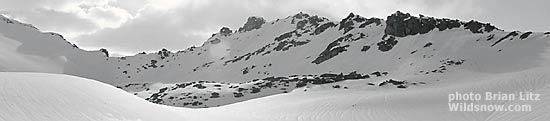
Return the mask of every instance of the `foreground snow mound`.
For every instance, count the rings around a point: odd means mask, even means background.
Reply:
[[[0,76],[0,121],[165,121],[176,120],[180,121],[184,120],[181,115],[168,110],[163,106],[153,104],[109,85],[92,80],[71,76],[54,74],[32,73],[24,73],[2,72]]]

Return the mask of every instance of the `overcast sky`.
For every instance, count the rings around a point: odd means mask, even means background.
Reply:
[[[466,21],[472,19],[484,22],[489,22],[502,29],[509,30],[534,31],[550,31],[550,15],[549,11],[550,0],[0,0],[0,13],[8,16],[34,25],[43,31],[52,31],[62,34],[70,41],[85,49],[93,49],[106,48],[112,53],[128,55],[144,51],[149,52],[166,48],[170,50],[182,50],[194,45],[199,46],[210,36],[224,26],[236,29],[244,24],[248,16],[261,16],[270,21],[292,15],[302,11],[307,13],[326,17],[332,20],[338,21],[346,16],[351,12],[367,17],[384,18],[398,10],[416,15],[421,14],[429,16],[454,18]]]

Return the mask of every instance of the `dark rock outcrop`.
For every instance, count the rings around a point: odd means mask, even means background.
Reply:
[[[220,96],[220,94],[216,92],[215,92],[211,93],[210,99],[211,98],[219,98]]]
[[[234,97],[239,98],[239,97],[243,97],[245,95],[241,94],[243,93],[237,92],[232,93],[234,94]]]
[[[277,46],[272,50],[277,51],[284,51],[288,50],[292,47],[295,47],[300,46],[306,44],[310,42],[310,40],[292,40],[288,41],[283,41],[278,43]]]
[[[350,13],[347,17],[341,20],[340,23],[339,30],[344,30],[344,34],[348,32],[354,28],[353,26],[356,24],[360,24],[359,27],[359,28],[363,28],[373,23],[376,23],[376,25],[380,25],[381,23],[381,19],[376,18],[372,18],[368,19],[363,17],[359,15],[356,15],[352,13]]]
[[[463,25],[465,29],[469,30],[473,33],[477,33],[490,32],[494,30],[500,30],[488,23],[483,23],[476,21],[472,20],[468,22],[462,22],[458,20],[451,20],[445,18],[441,19],[430,17],[426,17],[420,14],[420,17],[412,16],[408,13],[403,13],[398,11],[387,18],[386,23],[385,34],[389,35],[393,35],[397,37],[404,37],[410,35],[423,34],[433,30],[433,29],[438,28],[440,32],[447,29],[451,29],[460,27]]]
[[[437,22],[433,19],[424,19],[424,20],[414,16],[412,16],[408,13],[403,13],[399,11],[397,11],[397,12],[387,17],[386,23],[385,34],[389,35],[393,35],[397,37],[404,37],[408,35],[413,35],[426,33],[430,31],[435,28],[435,23]]]
[[[299,21],[296,24],[296,29],[305,29],[307,27],[316,27],[320,25],[318,24],[325,21],[329,21],[327,20],[329,19],[321,17],[314,15],[315,16],[311,16],[308,14],[300,12],[292,17],[294,18],[293,20],[294,22],[294,19],[304,19]]]
[[[211,44],[217,44],[221,42],[221,40],[217,38],[215,38],[215,39],[210,41]]]
[[[326,29],[331,28],[337,26],[337,25],[332,22],[328,22],[324,24],[315,29],[313,33],[311,34],[313,35],[317,35],[325,31]]]
[[[367,20],[363,23],[359,25],[359,28],[363,28],[367,26],[368,25],[373,24],[371,23],[375,23],[377,26],[381,24],[382,20],[383,19],[375,18],[368,18],[370,19],[365,19]]]
[[[107,49],[101,48],[99,51],[103,53],[105,53],[103,54],[107,57],[109,57],[109,51],[108,53]]]
[[[493,47],[504,40],[510,37],[513,37],[519,35],[519,32],[518,31],[515,31],[511,32],[502,38],[497,41],[490,46]]]
[[[347,17],[341,20],[340,23],[339,30],[342,30],[343,29],[345,34],[346,33],[349,31],[353,29],[354,21],[353,17],[354,19],[356,16],[355,14],[351,13],[347,16]],[[363,21],[363,19],[359,19],[357,20]]]
[[[520,34],[520,39],[522,39],[522,40],[528,37],[529,35],[533,33],[534,32],[526,32],[527,33],[523,33],[521,36]]]
[[[430,42],[429,42],[427,43],[422,47],[425,48],[429,47],[434,44]]]
[[[370,48],[370,46],[363,46],[361,50],[361,52],[365,52],[369,50]]]
[[[170,56],[171,54],[171,52],[164,48],[160,51],[158,51],[157,55],[159,55],[161,59],[165,59],[165,58]]]
[[[391,84],[392,85],[396,86],[398,88],[407,88],[409,84],[410,83],[404,80],[400,80],[388,79],[389,80],[385,80],[385,81],[378,84],[378,86],[383,86]]]
[[[341,37],[334,41],[329,44],[324,51],[322,51],[319,55],[312,63],[317,64],[319,64],[334,57],[343,52],[348,50],[346,48],[350,46],[349,44],[344,45],[341,43],[345,42],[349,42],[354,41],[361,39],[365,37],[365,35],[361,33],[359,37],[355,37],[355,39],[353,34],[348,34],[342,37]]]
[[[488,23],[481,23],[477,21],[472,20],[464,24],[464,28],[467,29],[468,29],[473,33],[477,33],[490,32],[496,29],[499,29],[495,27]]]
[[[273,40],[275,41],[279,41],[292,37],[293,35],[297,35],[295,36],[299,37],[302,35],[300,34],[295,30],[293,31],[287,32],[280,35]]]
[[[437,25],[436,23],[436,27],[437,27],[439,31],[443,31],[447,29],[457,28],[461,26],[461,24],[459,20],[453,20],[445,18],[441,19],[436,19]]]
[[[252,30],[261,28],[261,27],[265,22],[264,18],[260,17],[259,17],[251,16],[253,17],[249,17],[243,27],[239,28],[238,32],[245,32],[250,31]]]
[[[292,17],[298,19],[308,18],[311,16],[309,14],[301,12],[300,12],[296,14]]]
[[[221,36],[228,36],[233,32],[230,28],[226,27],[222,27],[219,32]]]
[[[249,68],[248,67],[241,69],[241,70],[243,74],[243,75],[249,73]]]
[[[198,89],[205,89],[207,87],[201,84],[196,84],[192,86],[195,87]]]
[[[395,37],[391,36],[388,36],[390,37],[386,39],[377,43],[378,47],[378,51],[379,50],[383,52],[386,52],[391,50],[398,42]]]
[[[440,61],[441,65],[436,69],[424,71],[420,71],[418,72],[424,74],[437,73],[445,73],[448,69],[448,67],[461,65],[466,61],[464,60],[460,60],[458,59],[452,60],[448,58]]]

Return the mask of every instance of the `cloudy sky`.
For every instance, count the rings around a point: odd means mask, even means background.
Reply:
[[[247,17],[252,16],[261,16],[269,21],[289,16],[302,11],[308,13],[326,17],[332,20],[340,20],[351,12],[367,17],[384,18],[398,10],[416,15],[421,14],[437,17],[445,17],[466,20],[474,19],[485,22],[489,22],[498,27],[507,30],[536,31],[550,31],[550,15],[547,11],[550,0],[0,0],[0,13],[24,22],[30,23],[44,31],[51,31],[60,33],[70,41],[85,49],[93,49],[106,48],[112,53],[128,55],[144,51],[149,52],[166,48],[170,50],[182,50],[191,46],[200,46],[204,40],[224,26],[236,29],[244,24]]]

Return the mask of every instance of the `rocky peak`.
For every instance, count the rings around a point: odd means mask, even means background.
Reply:
[[[251,16],[253,17],[249,17],[243,27],[239,28],[239,30],[237,31],[242,32],[250,31],[252,30],[261,28],[261,27],[265,22],[264,18],[260,17]]]
[[[340,30],[344,29],[344,33],[346,33],[352,29],[353,29],[354,21],[353,23],[353,18],[357,18],[355,17],[359,15],[355,15],[354,13],[350,13],[347,17],[341,20],[340,23],[339,30]]]
[[[309,24],[310,27],[317,27],[321,22],[328,21],[328,19],[323,17],[319,17],[315,15],[314,16],[310,16],[306,14],[303,16],[304,18],[304,19],[300,21],[297,22],[296,27],[298,29],[303,29]],[[306,17],[305,15],[306,15],[308,16]]]
[[[386,23],[385,34],[389,35],[393,35],[397,37],[404,37],[410,35],[423,34],[433,30],[433,29],[438,28],[440,32],[448,29],[458,28],[462,26],[466,29],[470,30],[473,33],[477,33],[490,32],[498,28],[486,23],[482,23],[475,21],[466,22],[462,22],[458,20],[453,20],[444,18],[442,19],[430,17],[427,17],[423,15],[418,15],[421,17],[412,16],[408,13],[403,13],[397,10],[397,12],[387,17]]]
[[[230,28],[226,27],[222,27],[219,32],[221,36],[229,36],[232,32],[232,30]]]
[[[352,26],[356,24],[362,24],[358,26],[360,27],[358,28],[363,28],[368,25],[374,23],[375,23],[378,25],[380,25],[382,20],[377,18],[372,18],[368,19],[362,16],[352,13],[351,12],[348,16],[340,21],[340,25],[339,30],[344,30],[344,33],[346,33],[355,27]]]
[[[160,59],[165,59],[165,58],[170,56],[171,52],[172,51],[167,50],[166,48],[162,48],[161,50],[157,52],[157,56],[158,55],[162,58]]]
[[[357,15],[356,15],[352,12],[348,14],[348,16],[341,20],[344,21],[348,21],[354,18],[359,17],[361,16]]]
[[[489,23],[483,23],[476,21],[472,20],[466,23],[464,23],[464,27],[465,29],[469,29],[471,32],[476,33],[490,32],[494,30],[500,30],[500,29],[494,26],[493,26]]]
[[[292,17],[294,18],[299,19],[309,18],[311,16],[309,14],[302,12],[300,12],[296,14]]]
[[[102,47],[99,51],[103,53],[106,57],[109,57],[109,53],[107,49],[103,48]]]
[[[387,17],[386,24],[385,34],[389,35],[393,35],[399,37],[403,37],[409,35],[415,35],[419,33],[423,34],[428,32],[432,30],[432,29],[436,27],[434,26],[435,22],[429,19],[426,20],[424,25],[421,21],[421,18],[416,17],[412,16],[408,13],[403,13],[399,11],[397,11],[397,12]]]

